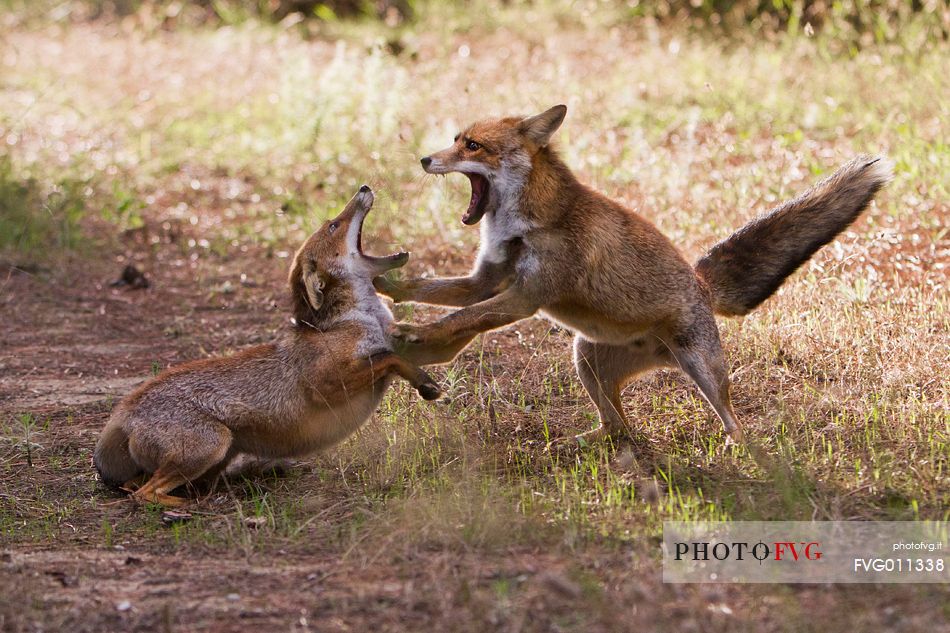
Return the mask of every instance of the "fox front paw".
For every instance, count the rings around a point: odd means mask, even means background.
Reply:
[[[392,323],[389,329],[390,336],[394,339],[406,343],[420,343],[424,338],[422,330],[419,326],[408,323]]]
[[[431,401],[436,399],[441,395],[441,391],[438,385],[434,383],[424,383],[417,388],[418,393],[424,400]]]

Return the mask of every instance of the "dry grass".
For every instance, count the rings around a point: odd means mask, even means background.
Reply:
[[[55,615],[0,610],[0,621],[24,628],[33,620],[81,628],[132,626],[233,627],[227,587],[292,596],[273,607],[239,605],[272,626],[300,628],[298,608],[316,581],[332,596],[307,613],[332,629],[361,625],[396,629],[395,612],[416,628],[617,630],[637,623],[680,630],[808,630],[815,612],[833,623],[860,612],[866,627],[911,629],[947,618],[945,590],[880,587],[871,592],[777,588],[681,590],[659,584],[657,536],[665,519],[947,519],[950,327],[946,280],[950,253],[950,151],[945,138],[950,109],[945,44],[915,53],[876,46],[842,57],[827,40],[788,38],[772,44],[720,44],[680,32],[607,25],[598,15],[575,19],[536,9],[499,9],[486,23],[449,9],[393,32],[375,24],[337,24],[309,42],[293,31],[250,23],[229,29],[160,31],[113,23],[17,27],[0,38],[0,146],[10,161],[0,192],[26,210],[43,200],[80,205],[86,245],[76,254],[53,252],[59,223],[41,222],[25,237],[3,242],[3,257],[37,272],[0,281],[7,338],[0,350],[5,376],[0,383],[0,537],[14,552],[0,583],[62,566],[76,548],[101,552],[74,575],[123,578],[93,607],[81,605],[88,588],[48,579],[24,584],[31,598]],[[627,412],[655,442],[648,456],[610,445],[578,449],[557,441],[593,424],[593,410],[572,371],[568,334],[536,319],[482,337],[452,366],[440,371],[449,402],[426,405],[402,387],[393,391],[372,423],[342,447],[281,479],[252,479],[208,500],[191,524],[162,528],[156,513],[106,505],[87,460],[110,403],[78,404],[62,395],[81,380],[145,377],[152,367],[264,341],[285,318],[277,302],[289,251],[363,181],[381,192],[371,227],[378,250],[396,242],[414,251],[411,272],[461,273],[471,261],[478,236],[458,223],[468,193],[463,178],[424,178],[416,158],[448,143],[461,124],[488,115],[539,110],[562,101],[571,109],[558,141],[570,165],[591,185],[643,211],[692,257],[755,214],[798,191],[857,152],[887,153],[897,161],[897,176],[866,216],[751,317],[723,323],[739,415],[747,427],[752,450],[725,447],[712,414],[683,377],[659,372],[626,390]],[[141,576],[163,577],[163,556],[176,566],[201,561],[169,582],[187,594],[222,571],[227,581],[196,604],[170,601],[141,583]],[[102,285],[127,260],[145,267],[156,287],[137,296]],[[240,580],[241,561],[260,566],[263,590]],[[144,561],[109,572],[115,545]],[[124,585],[138,603],[128,614],[113,611]]]

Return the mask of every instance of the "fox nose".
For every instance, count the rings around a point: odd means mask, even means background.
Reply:
[[[432,161],[432,158],[428,156],[421,158],[421,162],[423,169],[428,168]]]

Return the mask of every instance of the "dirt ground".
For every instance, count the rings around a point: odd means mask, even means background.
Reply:
[[[136,508],[98,483],[89,457],[113,402],[150,373],[153,363],[172,364],[213,349],[240,347],[263,339],[261,322],[281,326],[282,260],[258,261],[259,254],[195,267],[149,268],[150,289],[132,290],[109,287],[125,263],[112,258],[86,259],[82,265],[54,271],[6,271],[3,284],[0,404],[5,412],[28,410],[48,422],[34,436],[37,448],[30,467],[20,446],[3,446],[4,489],[0,494],[6,513],[0,556],[0,626],[4,631],[241,631],[245,630],[394,631],[444,631],[827,630],[948,631],[946,589],[922,586],[682,586],[662,584],[654,541],[635,546],[604,540],[573,548],[562,543],[479,548],[392,548],[281,538],[242,549],[213,542],[178,541],[155,510]],[[317,517],[346,511],[349,492],[332,480],[319,497]],[[326,463],[302,466],[294,485],[312,492],[328,477]],[[195,514],[234,513],[227,494],[208,499]],[[512,364],[528,361],[516,337],[497,337]],[[200,288],[236,279],[240,289],[229,295],[209,295]],[[239,285],[244,270],[257,270],[255,278]],[[374,431],[371,421],[354,443]]]

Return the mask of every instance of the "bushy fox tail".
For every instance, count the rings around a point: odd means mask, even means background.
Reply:
[[[893,163],[883,157],[859,156],[802,195],[773,209],[744,226],[729,237],[712,247],[697,263],[696,271],[710,288],[714,310],[717,314],[733,316],[747,314],[775,292],[787,277],[824,245],[840,233],[864,211],[877,191],[893,177]]]
[[[129,437],[122,424],[121,414],[114,414],[104,429],[97,443],[93,457],[94,464],[103,482],[110,486],[117,487],[122,485],[142,472],[141,468],[134,461],[129,451],[128,441]]]

